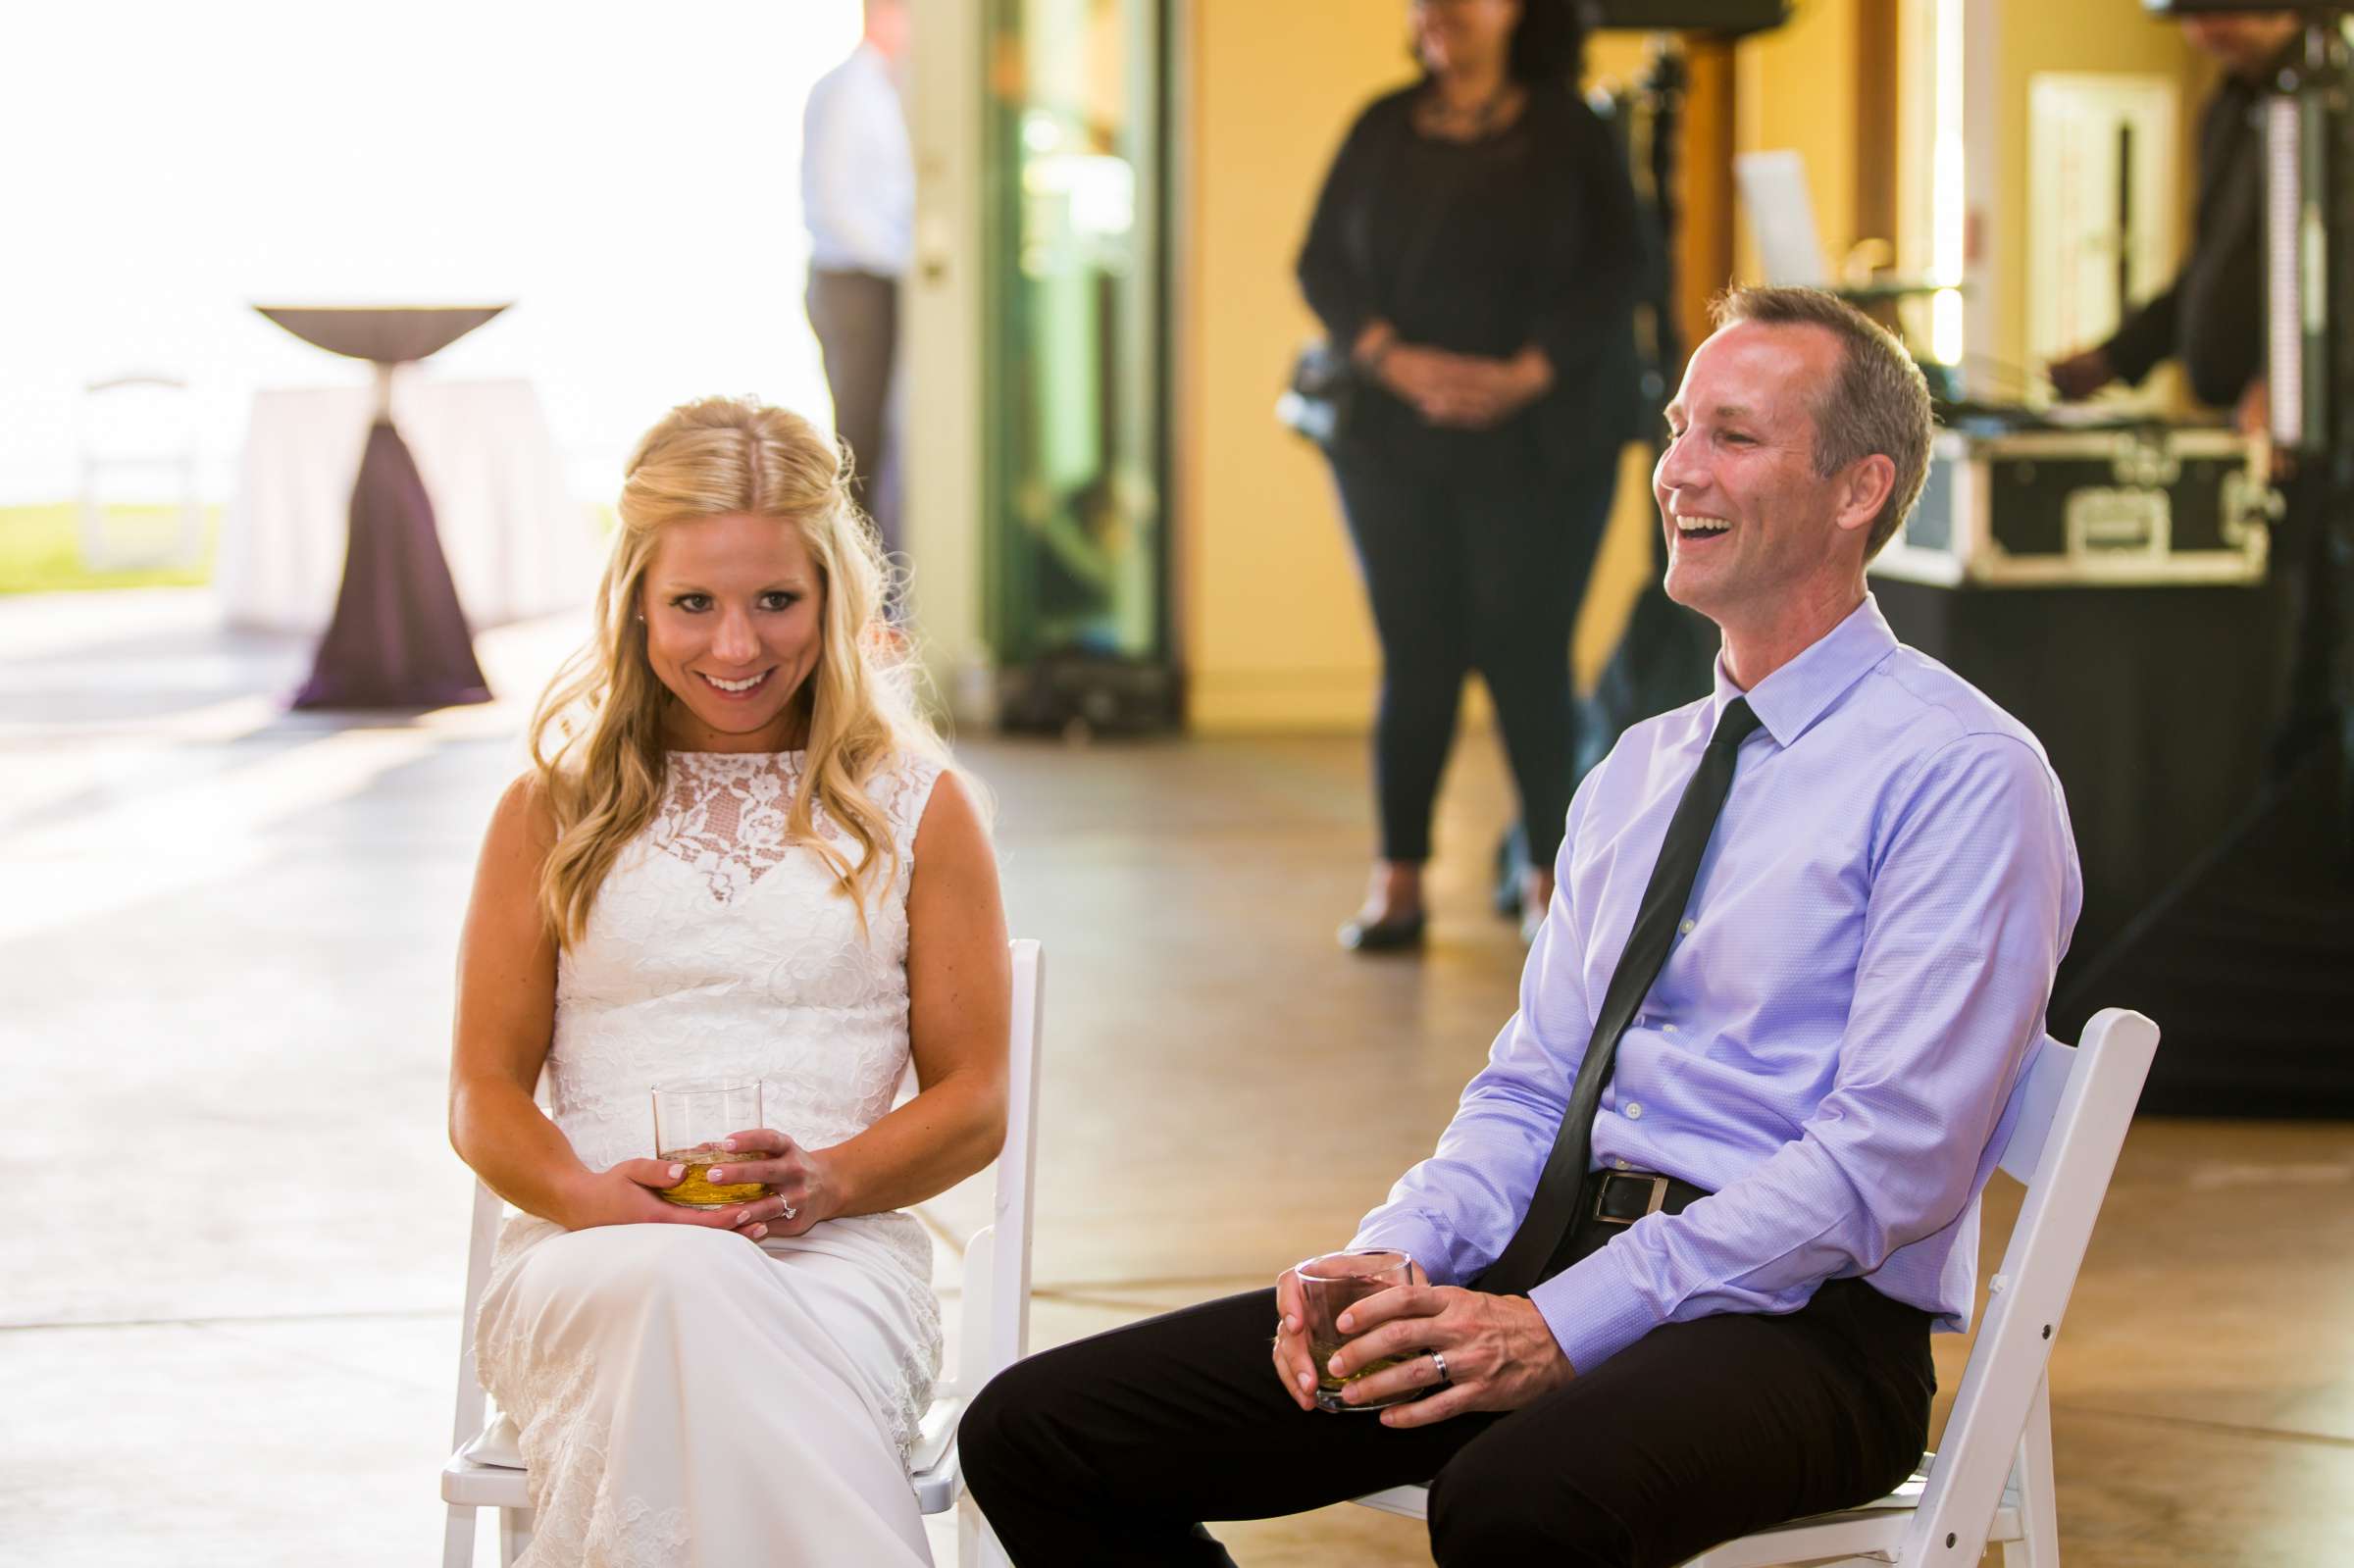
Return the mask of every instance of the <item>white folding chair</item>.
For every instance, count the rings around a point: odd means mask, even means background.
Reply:
[[[1036,1107],[1042,1029],[1043,959],[1039,941],[1021,938],[1011,943],[1012,983],[1006,1138],[996,1167],[991,1222],[975,1232],[964,1248],[957,1379],[937,1389],[910,1456],[910,1483],[924,1514],[954,1510],[963,1486],[954,1431],[963,1409],[989,1379],[1026,1353],[1030,1290]],[[478,1182],[463,1312],[451,1456],[441,1471],[440,1492],[448,1506],[443,1568],[471,1568],[477,1508],[496,1508],[500,1519],[500,1562],[509,1565],[531,1539],[532,1506],[511,1425],[502,1414],[486,1425],[486,1396],[476,1375],[475,1329],[503,1205]],[[995,1568],[1005,1559],[985,1527],[970,1509],[958,1520],[959,1568]]]
[[[2006,1568],[2057,1568],[2059,1561],[2047,1372],[2049,1357],[2158,1041],[2158,1027],[2139,1013],[2108,1008],[2091,1019],[2076,1048],[2046,1039],[2017,1092],[2019,1108],[2000,1165],[2027,1190],[1999,1270],[1988,1283],[1988,1300],[1945,1434],[1944,1447],[1927,1454],[1912,1479],[1887,1497],[1857,1509],[1798,1520],[1710,1548],[1683,1568],[1763,1568],[1801,1563],[1849,1568],[1890,1563],[1934,1568],[1972,1568],[1990,1543],[2002,1543]],[[1426,1517],[1427,1485],[1395,1488],[1356,1499],[1364,1505],[1418,1519]]]
[[[77,417],[79,485],[78,539],[82,563],[96,573],[140,568],[194,566],[203,556],[203,517],[198,494],[196,415],[187,382],[164,375],[134,374],[85,383]],[[140,536],[128,542],[110,531],[110,519],[120,507],[159,506],[171,507],[175,519],[169,534],[157,535],[152,528],[133,530]]]

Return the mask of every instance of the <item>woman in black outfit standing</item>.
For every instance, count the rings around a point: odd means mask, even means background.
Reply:
[[[1524,932],[1546,911],[1570,790],[1574,708],[1566,645],[1613,492],[1617,455],[1633,431],[1637,383],[1631,314],[1640,256],[1632,190],[1607,129],[1573,90],[1581,40],[1564,0],[1413,0],[1408,14],[1423,79],[1370,104],[1351,129],[1326,178],[1298,267],[1306,300],[1356,365],[1358,390],[1330,455],[1383,651],[1383,680],[1374,745],[1381,848],[1362,908],[1339,933],[1344,946],[1366,952],[1419,943],[1430,821],[1466,673],[1479,670],[1495,702],[1531,844],[1522,896]]]

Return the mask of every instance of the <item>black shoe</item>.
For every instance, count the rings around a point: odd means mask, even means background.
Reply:
[[[1418,913],[1409,917],[1373,921],[1352,920],[1341,927],[1337,935],[1340,945],[1345,949],[1361,953],[1375,953],[1418,948],[1423,942],[1427,921],[1426,915]]]

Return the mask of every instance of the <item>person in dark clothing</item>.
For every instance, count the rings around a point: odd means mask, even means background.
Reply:
[[[1416,945],[1425,930],[1422,870],[1430,850],[1430,821],[1466,674],[1478,669],[1494,700],[1532,844],[1522,913],[1530,929],[1547,908],[1571,786],[1574,708],[1566,646],[1613,492],[1618,450],[1633,433],[1637,375],[1631,315],[1640,258],[1631,185],[1604,125],[1573,92],[1579,30],[1563,0],[1420,0],[1409,8],[1422,80],[1373,101],[1350,130],[1325,179],[1298,267],[1305,295],[1336,345],[1350,351],[1360,386],[1330,458],[1382,647],[1383,673],[1374,747],[1381,848],[1363,904],[1339,938],[1360,952]]]
[[[2192,395],[2201,403],[2233,411],[2236,428],[2252,436],[2268,429],[2270,409],[2265,370],[2267,317],[2264,135],[2257,113],[2273,79],[2299,48],[2302,24],[2295,12],[2192,15],[2181,23],[2188,41],[2224,64],[2226,75],[2205,109],[2200,132],[2195,225],[2191,250],[2173,284],[2127,316],[2108,341],[2051,364],[2049,378],[2063,398],[2081,400],[2115,382],[2137,383],[2168,358],[2181,362]],[[2330,523],[2317,477],[2281,473],[2287,500],[2275,558],[2299,575],[2297,624],[2285,712],[2272,747],[2277,771],[2292,765],[2330,731],[2341,697],[2333,692],[2333,650],[2342,643],[2341,608],[2329,547]]]
[[[2051,381],[2065,399],[2082,399],[2119,380],[2136,384],[2164,360],[2179,357],[2196,399],[2219,408],[2236,408],[2263,375],[2265,344],[2265,273],[2263,133],[2253,115],[2275,67],[2297,40],[2300,23],[2293,13],[2192,16],[2182,24],[2188,40],[2223,63],[2228,73],[2205,109],[2200,133],[2195,227],[2191,252],[2170,287],[2129,314],[2109,341],[2050,365]]]

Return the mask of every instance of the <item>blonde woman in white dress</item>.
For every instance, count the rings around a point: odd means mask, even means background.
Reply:
[[[798,416],[743,400],[712,399],[678,408],[642,439],[631,462],[592,643],[557,678],[533,724],[533,767],[499,801],[479,865],[461,954],[449,1126],[456,1150],[512,1207],[482,1306],[477,1351],[484,1384],[518,1425],[536,1511],[533,1565],[888,1565],[930,1561],[904,1460],[940,1362],[927,1235],[905,1210],[986,1165],[1003,1139],[1009,986],[1005,931],[993,852],[975,800],[880,661],[882,570],[833,444]],[[680,1080],[761,1081],[766,1127],[744,1129],[712,1181],[766,1183],[770,1196],[708,1212],[664,1201],[682,1168],[653,1158],[648,1088]],[[893,1108],[910,1060],[918,1091]]]

